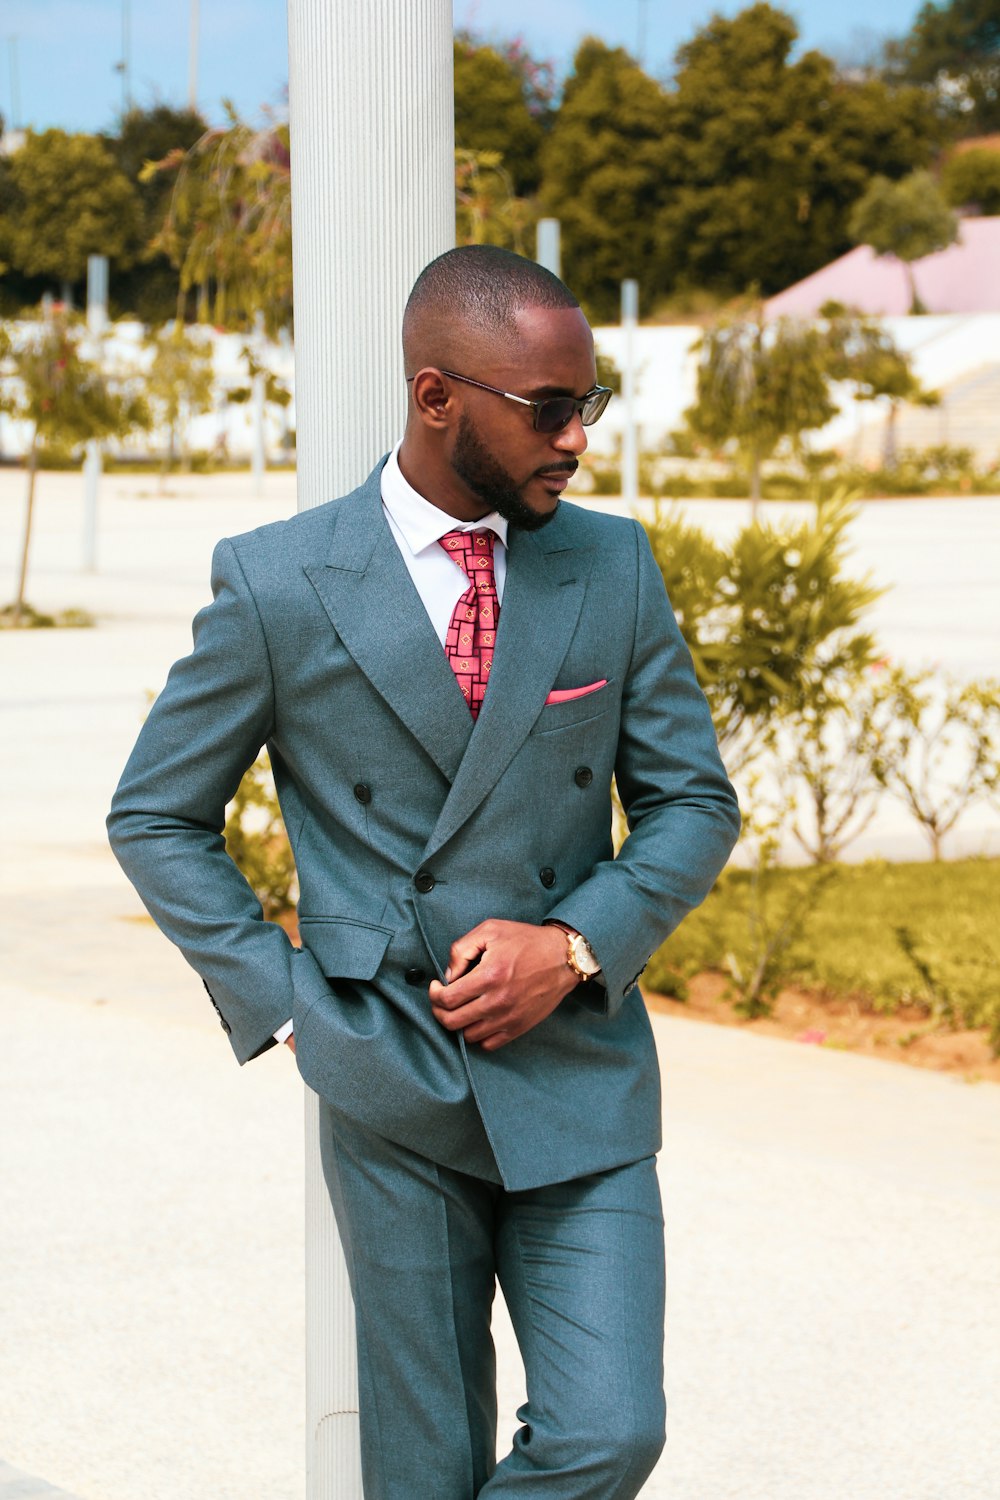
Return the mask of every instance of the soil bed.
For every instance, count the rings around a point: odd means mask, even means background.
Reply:
[[[782,1037],[806,1045],[817,1045],[847,1050],[882,1059],[955,1074],[970,1082],[988,1081],[1000,1083],[1000,1059],[992,1056],[986,1028],[949,1031],[938,1027],[918,1006],[901,1006],[891,1015],[866,1010],[860,1001],[842,997],[830,998],[793,986],[780,991],[770,1015],[747,1021],[734,1010],[734,1001],[729,997],[730,983],[725,975],[708,971],[688,979],[688,999],[681,1001],[644,990],[646,1002],[652,1011],[717,1025],[735,1026],[760,1034]]]

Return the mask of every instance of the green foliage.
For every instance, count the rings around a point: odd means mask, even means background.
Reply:
[[[454,43],[455,146],[465,153],[499,153],[512,183],[513,192],[520,195],[529,194],[537,188],[540,179],[539,154],[543,136],[543,127],[538,115],[531,112],[526,95],[524,70],[491,46],[477,44],[467,35],[459,35]]]
[[[200,311],[221,327],[247,328],[261,314],[270,332],[290,324],[292,280],[289,126],[270,122],[258,130],[242,120],[229,105],[227,127],[207,130],[188,150],[175,149],[143,169],[140,179],[152,183],[160,173],[173,174],[173,185],[166,217],[153,243],[179,271],[182,293],[197,291]]]
[[[932,87],[940,115],[960,134],[968,136],[1000,130],[1000,17],[995,0],[941,0],[923,4],[908,35],[887,48],[887,71],[890,78],[914,81]]]
[[[971,806],[1000,792],[1000,682],[962,683],[929,670],[915,675],[894,667],[884,684],[873,767],[880,784],[907,807],[928,837],[934,860],[940,860],[943,840]]]
[[[266,919],[272,920],[294,909],[297,898],[296,873],[276,794],[268,754],[264,750],[246,773],[228,810],[224,833],[227,851],[245,877],[260,901]]]
[[[75,284],[85,276],[88,255],[102,253],[118,266],[128,267],[138,255],[142,237],[142,212],[136,191],[117,165],[111,151],[99,138],[51,129],[38,134],[29,131],[24,146],[9,159],[5,209],[0,237],[0,254],[12,267],[28,276]]]
[[[958,223],[931,174],[921,169],[894,183],[881,174],[875,176],[850,212],[847,225],[850,236],[857,243],[868,244],[878,256],[892,255],[904,263],[909,277],[911,293],[911,313],[923,312],[913,278],[912,265],[914,261],[946,248],[958,237]]]
[[[748,1020],[767,1014],[784,981],[783,965],[788,950],[803,938],[812,917],[834,873],[829,869],[817,870],[791,890],[779,880],[781,834],[790,809],[783,802],[767,807],[760,797],[760,779],[752,774],[748,779],[746,804],[742,808],[741,848],[749,854],[749,880],[747,888],[746,928],[726,952],[723,965],[741,992],[734,1009]]]
[[[4,385],[3,407],[31,425],[25,519],[18,587],[11,624],[19,627],[26,618],[25,592],[29,561],[37,464],[39,449],[62,454],[86,442],[111,437],[122,438],[135,429],[149,428],[149,408],[134,379],[108,377],[98,364],[80,354],[82,326],[64,314],[34,323],[16,344],[5,335],[0,346],[0,372],[9,379]]]
[[[867,826],[876,811],[882,786],[874,768],[879,751],[886,696],[876,666],[860,669],[853,663],[847,672],[813,680],[799,703],[787,713],[780,728],[780,748],[774,758],[780,784],[787,800],[791,830],[799,844],[815,864],[831,864]]]
[[[911,357],[897,346],[891,334],[880,320],[855,313],[835,303],[827,303],[820,311],[826,319],[827,370],[831,378],[849,383],[853,388],[854,400],[865,402],[888,397],[891,404],[886,429],[883,466],[891,470],[897,462],[896,441],[896,423],[899,403],[904,402],[926,406],[939,405],[940,398],[937,392],[926,389],[914,371]]]
[[[691,434],[718,448],[732,441],[748,463],[752,498],[759,499],[761,464],[785,437],[798,444],[804,432],[824,426],[837,412],[829,393],[828,345],[824,334],[810,323],[787,318],[765,325],[761,316],[754,320],[725,321],[706,333],[699,342],[700,356],[697,373],[697,400],[683,415]]]
[[[534,220],[528,201],[517,196],[499,152],[456,149],[455,179],[456,195],[456,239],[458,244],[485,244],[496,245],[523,254],[529,254],[528,232]]]
[[[918,1004],[933,1014],[946,993],[951,1024],[990,1027],[994,1052],[1000,1056],[1000,946],[995,935],[999,863],[994,860],[967,860],[941,864],[872,862],[829,867],[835,872],[804,933],[788,942],[778,966],[783,982],[859,999],[881,1013],[892,1013],[902,1005]],[[752,871],[732,868],[726,871],[703,906],[692,912],[650,962],[642,982],[654,991],[704,970],[726,971],[726,955],[745,943],[752,895]],[[774,871],[775,901],[790,904],[808,897],[816,871],[797,868]],[[903,928],[924,974],[899,939]]]
[[[164,473],[175,462],[178,447],[186,463],[185,433],[187,423],[191,416],[211,409],[214,397],[213,354],[209,343],[185,332],[177,323],[150,331],[145,343],[152,356],[146,378],[145,392],[157,426],[168,429],[168,445],[161,468]]]
[[[741,530],[724,552],[698,530],[676,516],[659,514],[646,531],[671,599],[675,601],[680,628],[691,651],[698,679],[709,701],[721,747],[732,775],[760,750],[775,716],[808,700],[826,680],[857,672],[874,657],[874,639],[858,625],[879,593],[866,579],[853,580],[843,576],[848,528],[856,512],[846,496],[818,505],[812,522],[779,526],[755,521]]]
[[[540,195],[545,212],[561,219],[564,276],[595,320],[617,319],[622,278],[637,277],[653,297],[663,288],[657,269],[655,224],[662,204],[667,158],[664,142],[668,105],[663,90],[639,68],[622,48],[609,48],[591,36],[579,46],[560,108],[542,148],[543,181]]]
[[[731,18],[716,15],[677,53],[674,89],[668,93],[661,204],[653,269],[656,288],[704,287],[731,294],[756,286],[768,296],[810,273],[849,247],[843,226],[847,209],[863,190],[875,169],[896,177],[930,161],[936,134],[933,112],[918,89],[890,90],[879,80],[854,81],[839,77],[832,60],[813,50],[792,59],[798,30],[788,14],[767,4],[753,4]]]
[[[1000,215],[1000,149],[983,146],[968,149],[952,156],[946,163],[942,172],[941,186],[948,203],[955,207],[974,207],[982,216]]]
[[[180,288],[178,274],[165,255],[152,247],[167,214],[173,183],[168,174],[142,177],[146,163],[161,160],[174,150],[186,151],[207,131],[207,122],[195,111],[158,104],[148,109],[132,108],[121,119],[117,134],[105,140],[119,167],[137,192],[142,214],[141,249],[137,262],[125,272],[115,264],[111,287],[113,306],[135,314],[144,324],[159,323],[175,316]]]

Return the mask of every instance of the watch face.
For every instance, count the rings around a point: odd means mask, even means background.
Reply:
[[[582,935],[577,935],[573,942],[573,955],[579,968],[587,975],[592,975],[598,973],[600,969],[600,965],[590,945]]]

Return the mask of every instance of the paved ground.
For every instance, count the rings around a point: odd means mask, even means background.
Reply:
[[[172,659],[187,647],[189,614],[204,600],[211,540],[292,508],[286,480],[261,501],[245,499],[242,479],[191,486],[189,499],[108,499],[99,576],[76,573],[78,507],[70,483],[44,477],[32,598],[39,604],[88,604],[104,617],[98,631],[1,635],[4,943],[0,965],[0,1224],[0,1500],[49,1494],[41,1480],[84,1500],[295,1500],[303,1494],[302,1090],[289,1055],[274,1051],[243,1071],[235,1067],[197,979],[147,922],[103,842],[103,812],[145,706]],[[1000,1454],[995,1402],[1000,1383],[1000,1090],[811,1047],[655,1017],[666,1091],[661,1173],[668,1228],[668,1445],[646,1500],[992,1500]],[[978,502],[957,502],[947,534],[966,536],[964,607],[938,633],[929,617],[934,595],[903,579],[917,607],[900,633],[947,642],[957,664],[977,664],[1000,628],[985,608],[997,567],[987,556],[992,519]],[[918,505],[872,518],[877,556],[912,563],[913,577],[936,548],[941,516]],[[19,516],[11,475],[0,475],[0,567],[9,578]],[[520,1393],[517,1353],[501,1323],[501,1389],[508,1432]]]

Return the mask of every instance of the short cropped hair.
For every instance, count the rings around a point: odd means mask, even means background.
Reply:
[[[404,356],[408,363],[422,355],[417,347],[426,331],[443,321],[453,329],[461,327],[488,335],[497,343],[508,343],[516,337],[516,313],[527,308],[574,309],[580,305],[567,286],[554,274],[536,262],[505,249],[484,245],[467,245],[450,250],[433,260],[419,275],[407,301],[402,327]]]

